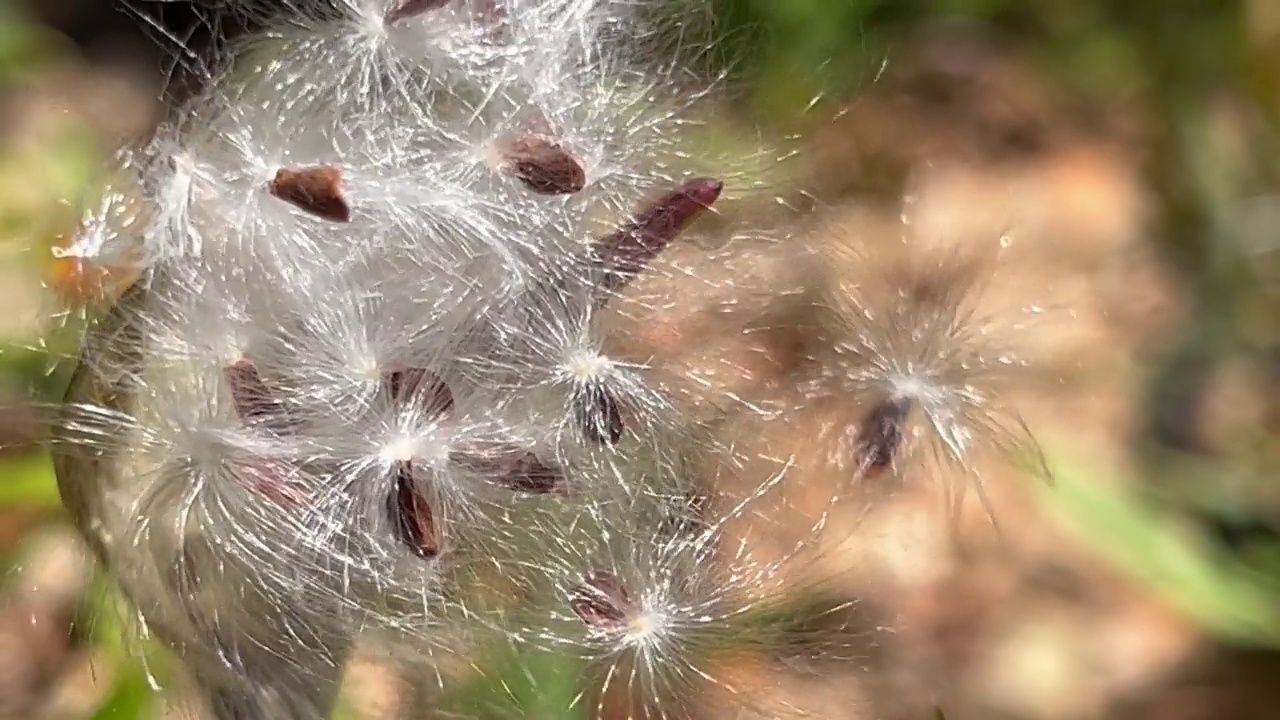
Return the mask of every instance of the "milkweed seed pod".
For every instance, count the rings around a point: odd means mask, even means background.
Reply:
[[[834,336],[807,315],[829,301],[830,271],[812,245],[784,234],[750,233],[707,251],[679,242],[727,200],[767,199],[772,187],[742,168],[759,168],[761,153],[749,152],[709,173],[691,157],[699,106],[715,85],[687,69],[708,49],[672,3],[625,0],[335,0],[323,7],[240,5],[264,23],[150,141],[120,153],[109,186],[71,247],[80,272],[124,268],[138,278],[114,303],[86,315],[86,334],[53,442],[61,493],[78,527],[135,609],[139,627],[182,660],[216,718],[327,718],[354,645],[379,641],[423,672],[410,684],[438,686],[445,711],[449,689],[482,665],[483,647],[569,658],[579,685],[558,712],[595,717],[698,717],[714,694],[730,711],[774,718],[803,711],[772,699],[758,672],[739,682],[717,668],[795,668],[825,660],[853,665],[838,618],[845,601],[817,610],[804,599],[823,579],[792,567],[826,522],[806,516],[791,549],[756,553],[751,539],[785,537],[796,458],[774,454],[743,432],[804,410],[805,392],[778,393],[831,365],[851,377],[901,348],[870,345],[880,356],[823,347]],[[903,392],[841,431],[851,477],[892,465],[906,444],[905,418],[929,399]],[[817,487],[827,506],[856,491],[856,482]],[[854,322],[838,340],[852,349],[866,329]]]

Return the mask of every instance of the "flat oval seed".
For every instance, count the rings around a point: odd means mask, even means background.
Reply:
[[[335,222],[350,222],[351,210],[344,193],[342,171],[329,165],[297,169],[279,169],[269,186],[269,192],[276,197],[318,217]]]
[[[565,476],[560,468],[544,462],[533,452],[515,445],[495,444],[486,447],[474,448],[452,454],[449,460],[459,467],[482,476],[491,482],[517,492],[544,494],[560,491],[565,487]]]
[[[310,492],[301,484],[298,471],[289,464],[268,460],[248,464],[239,470],[238,474],[241,480],[253,491],[279,505],[295,507],[301,506],[309,500]]]
[[[440,553],[440,539],[430,505],[414,488],[410,465],[402,462],[397,469],[394,485],[388,499],[388,508],[390,519],[399,539],[421,558],[430,560]]]
[[[574,613],[590,628],[602,631],[615,630],[625,625],[633,609],[630,595],[620,579],[614,574],[603,571],[596,571],[589,574],[582,583],[575,588],[569,604]]]
[[[243,358],[232,365],[224,369],[223,374],[229,388],[238,417],[246,423],[274,414],[279,408],[279,404],[262,378],[254,362],[247,358]]]
[[[442,379],[431,370],[421,367],[411,367],[406,369],[393,371],[384,377],[391,399],[396,402],[407,402],[411,401],[423,403],[423,409],[429,417],[438,417],[448,413],[453,409],[454,401],[451,389]]]
[[[519,179],[530,191],[545,195],[559,195],[579,192],[585,187],[586,177],[584,168],[570,153],[557,143],[547,138],[539,136],[527,136],[511,143],[502,150],[504,171]]]

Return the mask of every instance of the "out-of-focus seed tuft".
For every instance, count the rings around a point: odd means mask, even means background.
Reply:
[[[320,218],[334,222],[347,223],[351,218],[351,209],[345,196],[341,169],[329,165],[297,169],[279,169],[269,185],[269,191],[274,196]]]
[[[867,416],[858,434],[858,447],[861,454],[860,463],[868,474],[878,474],[892,466],[896,454],[905,440],[904,426],[913,407],[913,401],[909,398],[898,397],[886,399],[875,406]]]

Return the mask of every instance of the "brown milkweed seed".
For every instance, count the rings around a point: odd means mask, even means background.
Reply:
[[[238,416],[242,421],[249,422],[269,416],[278,409],[278,403],[273,397],[253,361],[247,358],[243,358],[234,364],[224,369],[223,375],[231,391],[232,399]]]
[[[723,191],[723,183],[718,180],[702,178],[686,182],[679,188],[667,194],[633,217],[626,226],[596,242],[594,248],[595,262],[605,272],[601,288],[607,292],[616,292],[631,281],[695,219],[711,207]]]
[[[615,630],[625,626],[634,609],[630,595],[620,579],[614,574],[603,571],[595,571],[585,577],[583,583],[575,587],[569,604],[574,613],[591,629],[604,631]]]
[[[577,387],[573,400],[574,410],[577,421],[588,438],[597,443],[610,446],[615,445],[620,441],[624,428],[620,406],[608,388],[599,382],[587,382]]]
[[[543,462],[534,452],[516,446],[499,444],[494,446],[456,453],[451,457],[451,461],[462,468],[486,477],[492,482],[517,492],[544,494],[556,492],[565,487],[565,477],[560,468]]]
[[[344,195],[342,171],[332,166],[317,166],[300,169],[279,169],[269,185],[269,192],[276,197],[318,217],[335,222],[350,222],[351,210]]]
[[[438,417],[452,410],[454,403],[451,389],[440,377],[430,370],[422,367],[414,367],[403,370],[393,371],[386,376],[385,381],[392,400],[399,402],[414,400],[424,403],[424,409],[428,416]]]
[[[395,24],[401,20],[445,7],[451,0],[403,0],[385,15],[384,22],[389,25]]]
[[[543,136],[531,135],[513,141],[502,149],[502,169],[517,178],[531,191],[545,195],[558,195],[576,193],[585,187],[586,177],[584,168],[570,153],[557,143]]]
[[[895,456],[904,441],[904,426],[913,406],[910,398],[892,398],[879,403],[868,415],[858,435],[858,444],[861,455],[859,461],[868,474],[878,474],[892,465]]]
[[[440,539],[430,505],[414,488],[411,469],[408,463],[401,463],[397,469],[393,489],[388,498],[388,509],[391,522],[399,539],[421,558],[430,560],[440,553]]]

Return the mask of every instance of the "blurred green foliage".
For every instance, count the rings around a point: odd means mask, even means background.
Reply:
[[[155,704],[155,693],[145,672],[141,666],[130,663],[124,665],[122,674],[111,694],[96,713],[92,716],[92,720],[134,720],[152,716]]]
[[[1145,586],[1210,632],[1227,641],[1250,645],[1280,647],[1280,587],[1272,576],[1211,541],[1131,491],[1114,478],[1099,477],[1098,470],[1081,462],[1079,453],[1059,453],[1061,460],[1054,468],[1054,485],[1037,485],[1045,515],[1061,524],[1083,545],[1107,559],[1116,569]]]
[[[581,662],[569,657],[538,651],[519,651],[506,644],[492,647],[483,655],[485,672],[442,698],[441,710],[477,720],[500,720],[513,717],[552,720],[575,720],[587,717],[587,700],[578,697],[583,669]],[[576,708],[577,712],[565,714],[565,708]]]
[[[1111,96],[1127,91],[1138,80],[1136,48],[1126,26],[1112,21],[1108,9],[1121,3],[1092,0],[1025,2],[1007,0],[713,0],[733,43],[721,52],[754,87],[753,107],[761,117],[782,122],[792,121],[819,96],[839,103],[877,79],[886,65],[895,62],[895,51],[906,35],[926,23],[982,23],[1017,38],[1058,69],[1060,78],[1082,91]]]
[[[24,79],[28,79],[47,65],[66,58],[70,45],[62,36],[32,21],[29,13],[24,5],[17,0],[0,0],[0,89]]]
[[[53,474],[52,460],[45,451],[33,451],[5,460],[0,467],[0,506],[12,508],[18,506],[36,510],[48,508],[60,508],[61,503]]]
[[[88,181],[98,151],[90,129],[69,121],[44,130],[37,144],[25,143],[18,151],[5,142],[0,145],[0,254],[21,267],[6,266],[6,281],[28,283],[43,272],[43,254],[29,251],[46,247],[59,222],[66,221],[64,199],[77,197]],[[134,720],[153,716],[154,694],[143,666],[123,645],[124,630],[118,623],[117,600],[104,583],[98,586],[85,613],[92,624],[92,639],[111,660],[115,684],[94,715],[94,720]],[[72,44],[63,37],[35,22],[17,0],[0,0],[0,105],[5,104],[4,95],[38,84],[45,73],[74,60]],[[0,454],[0,508],[44,514],[61,508],[50,456],[43,451]],[[46,354],[23,346],[34,345],[37,338],[4,338],[0,355],[0,403],[18,401],[28,397],[51,401],[60,395],[64,378],[50,372]]]

